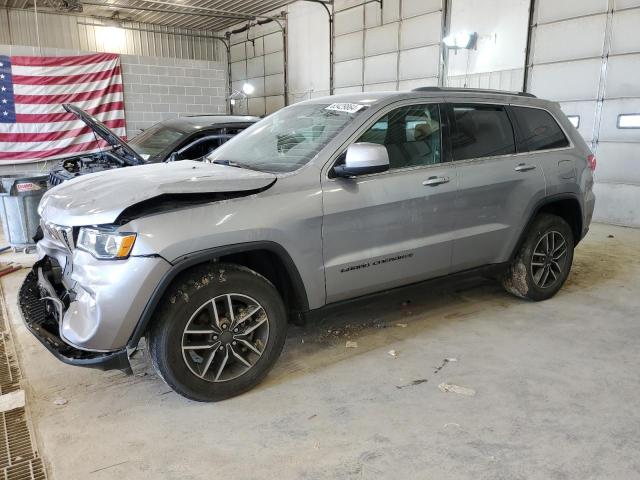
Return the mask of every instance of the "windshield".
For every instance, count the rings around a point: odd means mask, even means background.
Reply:
[[[129,141],[129,146],[145,160],[158,154],[180,139],[185,133],[181,131],[162,124],[156,124],[138,135]]]
[[[215,161],[219,163],[232,163],[256,170],[272,172],[291,172],[305,165],[339,132],[366,107],[358,104],[335,103],[333,104],[302,104],[282,109],[256,124],[220,147],[207,157],[209,161]]]

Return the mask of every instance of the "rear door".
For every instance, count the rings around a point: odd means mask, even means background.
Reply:
[[[451,126],[451,148],[453,162],[457,168],[459,179],[459,191],[456,200],[456,207],[452,261],[452,271],[461,271],[485,265],[507,261],[532,208],[545,194],[545,182],[542,167],[534,155],[519,152],[515,126],[506,105],[483,103],[450,103],[447,109]]]
[[[322,182],[324,215],[323,222],[323,252],[325,267],[327,302],[333,302],[449,273],[450,268],[454,202],[457,186],[456,171],[450,163],[443,163],[440,105],[420,103],[393,108],[379,114],[353,141],[377,143],[386,146],[390,160],[390,171],[348,179],[325,176]]]

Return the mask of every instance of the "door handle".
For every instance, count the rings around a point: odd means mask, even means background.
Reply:
[[[423,186],[436,186],[442,184],[447,183],[450,181],[449,177],[442,177],[432,176],[434,177],[429,177],[427,180],[423,181]]]
[[[522,163],[520,164],[513,169],[518,172],[523,172],[533,170],[537,168],[537,166],[535,165],[531,165]]]

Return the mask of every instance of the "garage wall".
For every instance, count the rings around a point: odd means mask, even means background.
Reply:
[[[219,62],[122,55],[121,60],[123,75],[127,131],[129,138],[160,121],[185,115],[216,114],[226,113],[227,109],[226,94],[227,90],[226,77],[226,64]]]
[[[226,113],[226,63],[198,60],[175,59],[126,55],[121,55],[122,76],[125,87],[124,92],[127,134],[129,138],[159,121],[183,115]],[[53,56],[74,55],[92,53],[73,50],[4,45],[0,45],[0,55],[40,55]]]
[[[618,115],[640,113],[640,84],[637,79],[640,68],[640,36],[637,31],[640,24],[640,0],[575,0],[559,2],[552,0],[537,0],[532,29],[531,65],[529,75],[530,91],[539,96],[559,101],[564,111],[579,121],[579,131],[591,145],[598,158],[598,165],[595,176],[597,201],[594,219],[626,225],[640,226],[640,129],[623,129],[618,127]]]
[[[48,13],[40,12],[38,16],[38,31],[36,31],[35,17],[33,11],[23,10],[0,10],[0,44],[38,46],[38,34],[41,46],[77,50],[127,54],[158,57],[210,60],[223,59],[221,43],[211,38],[211,32],[196,31],[132,22],[123,22],[123,28],[101,26],[101,21],[90,17],[67,14]]]
[[[321,5],[309,2],[295,2],[287,7],[288,15],[288,83],[289,103],[293,103],[303,100],[329,95],[329,79],[330,73],[329,58],[330,32],[327,12]]]
[[[264,25],[257,25],[252,27],[247,31],[230,36],[231,48],[231,69],[232,89],[236,92],[241,92],[244,83],[248,82],[255,88],[255,92],[247,98],[238,98],[234,107],[234,113],[246,113],[259,116],[274,112],[284,106],[285,59],[284,52],[284,35],[277,22],[271,22]],[[229,30],[234,30],[244,25],[240,25]]]
[[[530,0],[452,0],[450,10],[450,20],[449,33],[477,32],[479,36],[476,48],[472,50],[451,50],[448,55],[446,85],[454,87],[485,88],[518,91],[522,90],[523,86],[529,16]]]
[[[236,102],[235,111],[239,113],[249,113],[255,115],[264,115],[274,112],[285,105],[285,65],[284,36],[278,24],[272,22],[264,25],[253,25],[249,31],[231,35],[231,70],[232,88],[236,91],[240,91],[245,81],[256,87],[256,92],[247,99],[242,99]],[[329,94],[329,50],[330,38],[328,17],[324,8],[316,3],[300,1],[288,5],[281,10],[269,12],[268,15],[276,15],[283,11],[287,12],[287,20],[283,23],[287,33],[287,76],[288,104]],[[226,31],[231,31],[243,27],[247,23],[235,25]],[[218,32],[219,36],[227,32]]]
[[[334,33],[334,79],[335,93],[383,90],[404,90],[422,86],[433,86],[438,84],[442,64],[441,37],[443,18],[443,5],[441,0],[384,0],[382,9],[379,2],[367,2],[347,0],[335,0]]]
[[[335,94],[360,91],[411,89],[420,86],[437,85],[442,66],[441,37],[443,19],[442,0],[384,0],[382,10],[379,1],[365,0],[336,0],[334,23],[334,90]],[[288,103],[329,95],[330,68],[329,63],[329,24],[326,12],[321,5],[300,1],[287,6],[287,39]],[[247,32],[232,35],[231,76],[233,89],[239,91],[246,80],[258,90],[247,100],[237,104],[237,111],[259,115],[271,113],[284,105],[284,57],[282,35],[275,24],[253,27]],[[228,30],[232,30],[244,26],[240,24]]]

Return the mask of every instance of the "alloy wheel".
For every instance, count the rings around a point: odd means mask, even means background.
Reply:
[[[199,307],[186,324],[182,337],[182,353],[184,361],[191,372],[198,377],[209,382],[223,382],[237,378],[249,371],[262,356],[269,337],[269,320],[265,310],[259,302],[246,295],[235,293],[227,293],[209,300]]]
[[[545,233],[537,243],[534,249],[531,262],[531,274],[536,285],[540,288],[550,288],[560,281],[565,271],[567,264],[567,244],[565,239],[562,234],[554,230]]]

